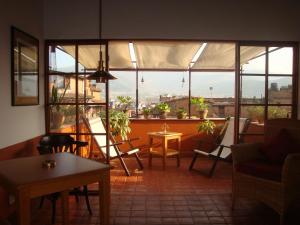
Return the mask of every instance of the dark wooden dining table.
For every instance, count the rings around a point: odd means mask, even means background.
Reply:
[[[60,153],[21,158],[3,161],[0,162],[0,185],[4,187],[8,192],[14,195],[16,200],[18,224],[21,225],[29,225],[31,221],[30,199],[56,192],[60,192],[62,197],[62,205],[63,225],[69,225],[69,213],[68,194],[69,190],[76,187],[98,182],[99,186],[99,207],[100,225],[109,225],[110,191],[110,166],[106,164],[101,163],[84,158],[66,152],[64,153]],[[55,168],[45,168],[42,165],[45,160],[55,160],[56,164]]]

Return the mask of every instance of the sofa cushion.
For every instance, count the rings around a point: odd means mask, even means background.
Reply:
[[[294,139],[291,136],[286,129],[281,129],[278,135],[274,136],[269,142],[264,144],[261,149],[261,151],[267,160],[271,163],[279,164],[283,164],[284,161],[287,155],[291,153],[295,153],[297,150],[296,143]]]
[[[250,175],[261,178],[276,181],[281,181],[281,179],[282,165],[270,163],[263,160],[254,160],[252,161],[244,162],[237,165],[236,166],[236,171]]]

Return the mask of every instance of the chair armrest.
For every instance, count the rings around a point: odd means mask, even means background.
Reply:
[[[133,141],[139,140],[141,138],[135,137],[137,138],[125,139],[127,140],[122,140],[123,143],[127,143],[125,142],[129,143]]]
[[[282,171],[282,184],[284,189],[284,193],[293,198],[298,198],[299,201],[300,197],[300,153],[295,153],[297,154],[289,154],[285,159]]]
[[[108,145],[109,146],[116,146],[121,145],[125,142],[119,142],[112,144]],[[101,148],[105,148],[108,146],[106,145],[102,145],[104,146],[98,146]]]
[[[249,161],[255,159],[262,158],[262,155],[259,150],[262,145],[262,143],[245,143],[243,144],[236,144],[231,146],[233,162],[234,165],[247,161]]]
[[[74,143],[76,146],[77,147],[83,147],[88,145],[88,142],[82,141],[74,141]]]

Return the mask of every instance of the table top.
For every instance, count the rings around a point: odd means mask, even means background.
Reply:
[[[177,132],[173,132],[169,131],[163,132],[165,131],[160,131],[158,132],[148,132],[148,135],[151,136],[165,137],[170,136],[181,136],[184,134]]]
[[[110,166],[106,164],[101,163],[65,152],[65,153],[48,154],[44,155],[14,159],[2,161],[0,163],[0,179],[3,180],[11,185],[18,187],[18,186],[31,184],[45,181],[57,178],[62,178],[75,175],[105,170],[109,170]],[[42,167],[42,162],[46,160],[55,160],[56,164],[55,168],[46,168]]]

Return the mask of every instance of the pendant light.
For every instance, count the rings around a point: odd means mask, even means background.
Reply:
[[[141,81],[142,85],[144,83],[144,79],[142,75]]]
[[[183,73],[183,77],[181,83],[182,81],[182,89],[184,86],[185,80],[184,75],[184,71]]]
[[[109,80],[118,79],[115,77],[107,71],[105,71],[103,63],[104,63],[102,57],[102,45],[100,42],[99,60],[99,62],[97,70],[93,73],[88,76],[87,79],[92,80],[96,80],[97,83],[105,83]],[[100,0],[99,3],[99,39],[102,40],[102,0]]]

